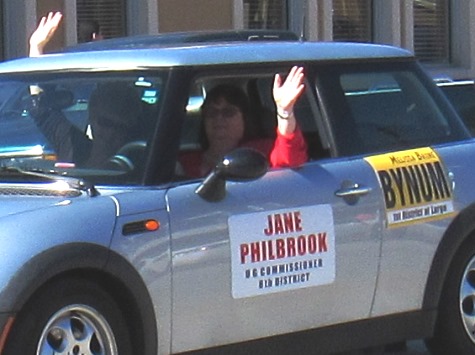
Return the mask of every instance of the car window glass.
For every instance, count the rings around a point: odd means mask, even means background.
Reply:
[[[473,81],[456,81],[454,82],[444,82],[438,84],[467,126],[470,130],[472,135],[475,136],[475,86]]]
[[[186,152],[200,152],[202,149],[202,140],[204,132],[203,133],[202,107],[207,93],[214,87],[221,84],[233,85],[241,89],[247,94],[246,84],[250,78],[246,77],[222,77],[209,76],[205,77],[199,77],[193,82],[190,88],[188,102],[186,108],[186,114],[181,133],[180,145],[179,149],[181,153]],[[255,114],[252,119],[256,119]]]
[[[191,85],[185,120],[182,128],[179,159],[189,152],[202,152],[203,124],[201,107],[208,91],[220,84],[232,85],[241,89],[247,95],[254,134],[256,139],[274,140],[276,135],[276,112],[272,94],[272,87],[275,73],[270,73],[247,76],[243,75],[235,76],[210,76],[197,78]],[[310,104],[309,92],[305,92],[297,102],[294,109],[297,120],[307,142],[308,147],[309,159],[317,159],[328,156],[328,152],[322,148],[316,121],[319,116]]]
[[[308,90],[299,98],[294,107],[294,112],[300,128],[305,136],[308,149],[308,155],[310,160],[317,160],[323,158],[329,157],[330,154],[327,148],[327,143],[323,134],[322,117],[313,96]],[[271,113],[274,118],[276,114],[272,94],[273,77],[259,78],[256,81],[258,88],[256,94],[264,107],[270,108]],[[266,130],[275,130],[275,119],[269,120],[262,122],[267,125]],[[285,77],[285,71],[280,74]]]
[[[19,90],[22,90],[22,85],[19,83],[15,83],[10,82],[6,83],[0,83],[0,111],[4,112],[12,107],[18,109],[20,108],[21,98],[21,94],[19,95],[17,94]],[[11,100],[15,96],[20,100]],[[4,107],[8,104],[8,108]]]
[[[420,80],[417,74],[410,70],[379,70],[375,71],[365,70],[366,71],[346,72],[327,75],[325,79],[327,86],[327,95],[332,95],[335,106],[329,111],[339,155],[354,155],[393,150],[400,150],[446,142],[453,140],[458,134],[451,124],[452,117],[444,110],[436,96],[431,95],[431,91],[424,88],[424,82]]]
[[[17,156],[24,160],[24,152],[35,150],[35,163],[29,162],[28,168],[34,166],[36,170],[47,171],[54,171],[71,176],[86,177],[96,183],[113,184],[139,184],[143,178],[145,161],[152,132],[157,120],[160,103],[160,92],[163,85],[163,78],[159,76],[142,75],[138,73],[106,75],[89,74],[69,76],[57,74],[44,75],[32,81],[30,77],[20,77],[0,83],[0,88],[10,88],[10,92],[4,89],[1,96],[5,98],[0,107],[0,157]]]

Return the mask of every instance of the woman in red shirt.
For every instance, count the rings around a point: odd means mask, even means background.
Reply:
[[[212,89],[207,95],[202,107],[202,113],[203,119],[202,150],[184,153],[180,157],[180,162],[185,174],[190,177],[201,177],[209,173],[218,162],[228,153],[238,147],[249,147],[257,149],[269,158],[270,167],[298,167],[307,161],[307,147],[303,136],[297,124],[293,111],[293,106],[304,90],[304,82],[303,67],[292,67],[284,82],[279,74],[274,77],[273,95],[277,110],[276,139],[263,139],[255,136],[254,122],[251,118],[248,101],[244,92],[238,88],[230,85],[220,85]]]

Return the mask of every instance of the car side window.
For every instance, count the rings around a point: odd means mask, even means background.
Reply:
[[[203,139],[204,131],[203,127],[202,106],[208,93],[213,89],[219,86],[233,86],[245,95],[248,107],[248,116],[246,124],[247,128],[251,127],[251,136],[253,140],[260,141],[258,145],[264,144],[272,148],[276,133],[277,118],[275,105],[272,94],[272,89],[275,72],[268,72],[264,74],[225,76],[216,77],[212,76],[197,78],[191,85],[184,123],[182,128],[177,171],[177,177],[198,177],[186,175],[186,167],[183,171],[183,166],[188,160],[199,161],[203,150]],[[310,106],[309,92],[304,92],[297,102],[294,108],[296,118],[307,144],[308,149],[307,153],[310,160],[329,156],[328,151],[323,148],[317,127],[314,107]]]
[[[314,98],[307,90],[299,99],[296,103],[294,109],[295,115],[300,128],[305,138],[307,145],[307,151],[309,160],[316,160],[329,157],[330,154],[326,140],[323,138],[321,124],[319,127],[318,123],[322,123],[322,118],[319,110],[316,104],[314,104]],[[275,107],[272,96],[272,85],[273,77],[271,78],[259,78],[255,80],[257,88],[255,91],[255,96],[258,96],[260,104],[264,109],[258,107],[257,111],[269,112],[266,115],[270,115],[271,119],[263,120],[262,124],[266,132],[270,131],[274,132],[276,123],[275,118],[276,116]]]
[[[453,106],[471,132],[472,136],[475,136],[475,87],[474,82],[470,80],[471,81],[457,81],[443,82],[438,84]]]
[[[330,119],[338,148],[338,154],[345,156],[407,149],[419,146],[426,146],[451,141],[457,133],[452,127],[449,116],[440,106],[437,98],[431,95],[423,86],[425,85],[412,70],[402,70],[341,72],[331,78],[327,75],[326,83],[331,89],[332,99],[334,106],[330,111],[332,116]]]

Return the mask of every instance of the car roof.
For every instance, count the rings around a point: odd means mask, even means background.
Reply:
[[[96,51],[97,50],[123,49],[132,49],[174,45],[182,43],[203,43],[245,41],[295,41],[300,39],[294,32],[283,30],[270,30],[255,29],[251,30],[233,30],[211,31],[194,31],[166,33],[151,35],[139,35],[108,39],[83,43],[65,48],[60,52]]]
[[[49,54],[33,58],[26,58],[9,61],[0,64],[0,73],[55,71],[96,71],[129,70],[150,68],[211,65],[257,63],[290,63],[314,61],[324,61],[360,60],[406,58],[414,58],[412,52],[399,48],[385,45],[354,43],[327,42],[281,41],[244,42],[236,41],[228,42],[198,43],[177,43],[165,46],[152,45],[145,48],[123,49],[110,49],[106,50]]]

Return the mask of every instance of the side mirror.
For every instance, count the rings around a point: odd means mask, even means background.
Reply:
[[[197,188],[194,192],[204,199],[211,202],[217,202],[222,200],[225,196],[225,190],[226,181],[230,181],[241,182],[255,180],[263,176],[268,171],[268,163],[267,159],[262,153],[250,148],[239,148],[226,155],[216,166],[213,170]]]

